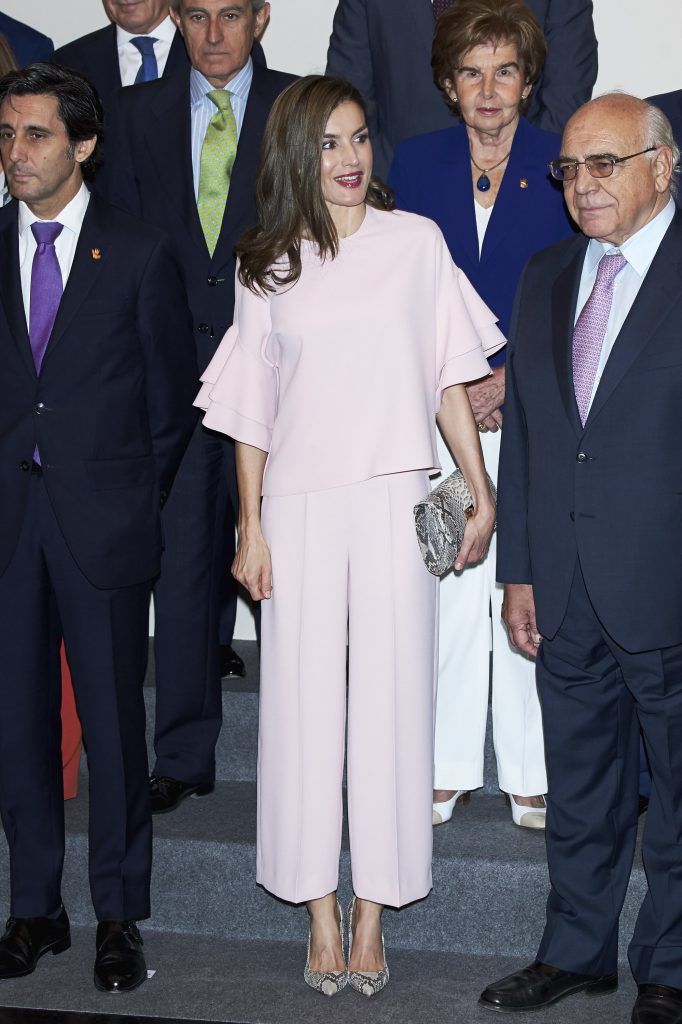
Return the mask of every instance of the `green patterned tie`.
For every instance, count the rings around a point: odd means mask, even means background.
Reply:
[[[218,109],[212,118],[207,129],[201,152],[198,198],[198,208],[200,220],[209,252],[213,256],[220,233],[229,190],[231,175],[236,155],[238,139],[236,122],[228,90],[215,89],[206,94]]]

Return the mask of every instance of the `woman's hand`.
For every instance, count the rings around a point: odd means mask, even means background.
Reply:
[[[474,564],[481,561],[487,553],[495,523],[496,513],[495,504],[491,498],[481,503],[475,512],[467,522],[460,550],[454,567],[456,571],[461,571],[467,564]]]
[[[272,567],[270,551],[260,529],[252,529],[239,535],[238,545],[232,568],[232,576],[246,588],[253,600],[270,599],[272,594]]]

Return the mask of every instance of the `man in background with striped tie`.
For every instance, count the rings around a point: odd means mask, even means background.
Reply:
[[[431,67],[431,51],[435,19],[458,0],[339,0],[328,52],[327,74],[340,74],[354,83],[368,100],[375,174],[386,177],[395,144],[403,138],[452,126],[452,114],[433,78]],[[531,122],[547,130],[560,132],[573,112],[590,97],[597,75],[597,43],[594,32],[591,0],[527,0],[527,5],[538,21],[547,41],[548,56],[542,76],[533,91],[528,117]],[[481,0],[481,9],[485,11],[485,0]]]
[[[254,193],[264,127],[274,100],[293,80],[292,76],[267,69],[251,60],[251,50],[269,18],[270,4],[261,0],[173,0],[171,15],[187,46],[191,66],[185,73],[119,91],[100,186],[111,201],[172,235],[183,270],[192,313],[200,373],[208,364],[234,316],[235,241],[256,221]],[[221,602],[234,552],[234,532],[238,507],[233,443],[199,426],[185,455],[172,497],[164,511],[165,547],[160,578],[154,590],[156,691],[155,766],[149,785],[153,812],[173,811],[185,797],[211,793],[215,779],[215,747],[222,723],[220,627]]]

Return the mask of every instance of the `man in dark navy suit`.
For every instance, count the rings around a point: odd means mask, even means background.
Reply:
[[[197,419],[191,406],[198,373],[183,282],[166,237],[89,193],[83,178],[95,171],[102,128],[102,108],[90,84],[81,76],[49,63],[37,63],[0,80],[0,153],[14,201],[0,212],[0,665],[0,811],[10,852],[11,916],[0,942],[0,980],[32,973],[40,956],[70,947],[69,923],[60,892],[64,845],[58,674],[51,671],[63,632],[87,749],[90,778],[89,856],[91,896],[98,921],[94,984],[103,991],[127,991],[144,982],[147,973],[136,921],[149,916],[152,829],[148,793],[143,692],[151,583],[159,571],[161,551],[160,510]]]
[[[96,89],[107,113],[113,94],[121,87],[158,78],[187,68],[188,60],[182,39],[170,17],[168,0],[141,0],[132,4],[123,0],[104,0],[104,6],[112,24],[58,48],[53,58],[56,63],[79,71],[89,79]]]
[[[588,103],[568,123],[552,173],[563,182],[566,202],[582,233],[531,258],[519,287],[508,350],[505,414],[499,482],[498,579],[505,584],[504,615],[513,644],[537,659],[537,676],[543,714],[549,789],[546,836],[551,885],[545,929],[536,962],[487,988],[480,1001],[492,1010],[535,1010],[580,990],[597,995],[617,987],[618,925],[636,847],[640,726],[652,769],[653,787],[642,845],[648,888],[629,949],[630,964],[639,989],[631,1024],[682,1024],[682,580],[678,554],[682,546],[682,447],[674,427],[682,391],[682,217],[671,196],[672,171],[679,154],[667,119],[644,101],[614,93]]]
[[[233,318],[236,240],[256,219],[254,193],[265,123],[275,98],[293,81],[292,76],[265,69],[249,58],[253,42],[261,34],[269,14],[269,2],[254,0],[175,0],[171,7],[173,19],[184,37],[193,67],[184,73],[119,92],[101,186],[112,202],[172,234],[184,274],[192,310],[200,371],[206,367]],[[150,785],[153,812],[172,811],[185,796],[210,793],[215,779],[215,747],[222,721],[220,646],[232,638],[237,594],[229,572],[233,554],[237,499],[233,443],[199,426],[184,458],[172,496],[164,512],[165,548],[160,581],[155,588],[156,763]],[[229,623],[221,622],[228,636],[219,636],[221,596],[229,583],[232,599]]]
[[[384,178],[390,165],[394,146],[401,139],[451,126],[452,116],[433,78],[431,67],[431,48],[434,32],[434,17],[454,4],[458,0],[339,0],[328,51],[327,73],[345,76],[361,90],[368,102],[376,173]],[[528,117],[531,122],[546,130],[561,131],[571,114],[590,97],[597,75],[597,43],[594,31],[591,0],[527,0],[527,5],[538,20],[547,40],[548,56],[543,73],[533,92]]]
[[[4,35],[8,42],[19,66],[25,66],[35,61],[50,60],[54,51],[54,47],[51,39],[34,29],[20,22],[4,13],[0,12],[0,32]]]
[[[182,37],[170,16],[168,0],[139,0],[132,4],[127,0],[102,0],[112,25],[91,33],[61,47],[53,54],[55,62],[79,71],[87,77],[95,87],[107,111],[115,92],[121,87],[153,80],[185,70],[189,67],[189,60]],[[253,59],[264,65],[265,59],[260,43],[256,40],[252,53]]]

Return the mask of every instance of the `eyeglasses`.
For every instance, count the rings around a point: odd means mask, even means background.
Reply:
[[[660,147],[652,146],[637,153],[621,157],[605,154],[590,156],[583,161],[572,160],[559,158],[550,162],[549,169],[552,177],[559,181],[570,181],[577,177],[579,166],[584,165],[591,176],[595,178],[605,178],[611,176],[616,165],[638,156],[654,151]]]

